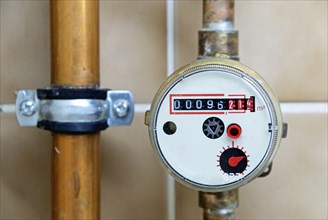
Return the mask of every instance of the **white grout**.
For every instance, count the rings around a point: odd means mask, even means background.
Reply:
[[[326,102],[282,102],[281,104],[280,102],[281,109],[283,114],[328,114],[328,103]],[[136,103],[134,109],[135,107],[135,112],[136,114],[145,112],[148,110],[150,110],[151,104],[147,103]],[[15,113],[15,105],[13,104],[0,104],[0,113]]]
[[[283,114],[327,114],[328,112],[328,103],[326,102],[284,102],[280,104],[281,108]]]
[[[148,110],[150,110],[150,106],[152,106],[150,104],[142,103],[136,103],[134,107],[135,113],[143,113],[147,111]]]
[[[175,1],[173,0],[166,0],[166,20],[167,24],[166,28],[167,34],[166,38],[167,40],[167,76],[168,76],[173,73],[173,72],[175,68]],[[175,182],[173,178],[168,174],[167,175],[166,189],[167,203],[167,218],[168,220],[172,220],[176,219],[176,199]]]
[[[16,110],[15,104],[0,104],[0,113],[15,113],[15,108]]]

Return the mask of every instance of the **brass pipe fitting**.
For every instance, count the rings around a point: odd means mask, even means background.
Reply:
[[[227,55],[229,59],[239,60],[238,53],[238,32],[233,30],[231,31],[206,30],[201,30],[200,32],[199,30],[199,58],[217,57],[223,54]]]
[[[234,28],[234,0],[203,0],[203,29],[199,31],[199,49],[198,58],[202,59],[203,58],[216,57],[220,56],[225,55],[230,59],[239,60],[238,53],[238,32]]]
[[[203,192],[199,192],[199,206],[204,209],[203,210],[203,219],[206,220],[235,220],[234,211],[238,206],[238,189],[235,190],[233,190],[225,192],[215,193]]]

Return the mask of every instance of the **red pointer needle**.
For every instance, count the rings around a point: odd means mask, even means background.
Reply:
[[[245,156],[233,156],[229,158],[228,163],[230,167],[236,167],[239,163],[239,162],[245,158]]]

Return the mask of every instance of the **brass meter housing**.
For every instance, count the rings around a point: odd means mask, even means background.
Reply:
[[[218,192],[230,190],[241,187],[259,176],[269,167],[276,153],[283,135],[283,121],[279,103],[272,90],[266,82],[253,70],[236,61],[225,59],[214,58],[195,61],[175,71],[161,86],[153,100],[150,111],[147,111],[145,121],[148,127],[151,144],[161,163],[177,181],[195,190],[209,192]]]

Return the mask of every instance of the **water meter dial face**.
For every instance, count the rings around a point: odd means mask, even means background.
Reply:
[[[200,60],[184,67],[172,74],[159,90],[154,100],[148,117],[150,138],[153,146],[162,163],[178,181],[192,188],[202,191],[224,191],[239,187],[259,176],[269,166],[280,143],[282,128],[282,118],[278,102],[267,84],[252,70],[235,61],[214,59],[212,60]]]

